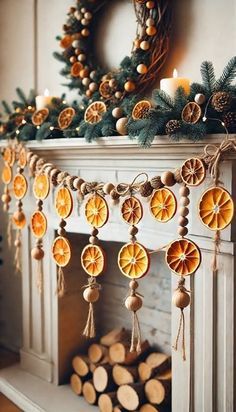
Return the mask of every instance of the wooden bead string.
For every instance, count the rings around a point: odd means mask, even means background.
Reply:
[[[9,155],[4,156],[5,149],[2,153],[4,161],[4,168],[2,174],[2,180],[4,184],[4,192],[1,198],[1,199],[3,203],[3,210],[4,212],[8,212],[10,208],[10,204],[11,200],[9,185],[11,184],[12,180],[12,168],[14,163],[15,157],[13,154],[13,150],[9,145],[7,148]],[[8,220],[7,233],[7,237],[8,247],[11,248],[12,244],[12,219],[9,214]],[[8,176],[5,176],[4,171],[5,170],[9,171],[8,172]],[[11,158],[14,156],[14,159]]]

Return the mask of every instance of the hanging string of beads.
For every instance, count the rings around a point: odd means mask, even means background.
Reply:
[[[2,181],[4,184],[4,192],[1,198],[1,199],[3,203],[3,209],[5,212],[9,211],[11,199],[9,185],[10,185],[12,181],[13,175],[12,169],[14,164],[15,158],[15,153],[13,149],[9,146],[7,146],[3,151],[2,153],[4,162],[4,164],[1,177],[2,177]],[[11,248],[12,240],[12,219],[10,215],[9,214],[8,221],[7,236],[8,244],[9,248]]]

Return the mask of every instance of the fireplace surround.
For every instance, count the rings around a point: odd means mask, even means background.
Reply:
[[[203,257],[201,267],[194,276],[187,280],[187,287],[191,289],[192,306],[186,310],[186,331],[187,361],[183,362],[180,353],[171,350],[171,343],[177,329],[179,312],[171,304],[171,290],[176,287],[176,276],[170,274],[164,263],[163,252],[153,255],[150,276],[140,281],[140,292],[144,294],[147,303],[142,310],[141,320],[144,335],[166,352],[172,354],[172,412],[214,412],[218,411],[231,412],[235,407],[234,391],[235,387],[234,369],[235,364],[234,347],[235,341],[234,320],[235,312],[234,257],[235,223],[222,232],[219,261],[219,273],[214,277],[210,269],[214,246],[211,234],[197,219],[197,202],[204,188],[191,189],[191,204],[196,206],[190,209],[189,237],[201,247]],[[70,372],[69,364],[74,353],[87,345],[81,334],[85,319],[85,312],[81,296],[81,287],[87,279],[79,265],[79,252],[87,241],[89,227],[80,213],[82,205],[78,205],[67,225],[74,255],[66,273],[68,292],[64,299],[58,301],[55,295],[56,285],[56,268],[50,257],[50,249],[58,223],[53,208],[53,197],[44,202],[49,224],[48,233],[44,241],[45,258],[44,263],[44,293],[39,297],[34,276],[35,268],[30,258],[30,248],[34,245],[28,228],[23,230],[23,250],[28,252],[23,254],[22,290],[23,298],[23,343],[20,366],[0,372],[0,390],[20,406],[24,403],[24,411],[65,411],[65,402],[71,412],[78,410],[90,411],[90,407],[74,396],[65,386],[55,386],[65,382]],[[83,139],[65,139],[28,143],[29,147],[59,167],[89,180],[129,182],[139,171],[145,171],[152,177],[166,170],[178,168],[186,157],[199,154],[206,143],[220,143],[222,136],[208,136],[207,141],[192,143],[187,141],[171,142],[165,137],[157,138],[151,148],[145,149],[124,137],[99,139],[98,143],[87,144]],[[113,205],[108,223],[100,232],[100,237],[111,258],[107,270],[102,279],[105,299],[101,299],[97,312],[98,329],[103,332],[123,321],[122,302],[126,294],[125,283],[117,269],[113,270],[118,243],[127,241],[127,227],[119,217],[119,208]],[[147,203],[144,208],[144,218],[140,224],[139,238],[145,246],[152,250],[164,245],[176,237],[176,218],[164,225],[155,222],[149,215]],[[235,156],[228,155],[221,167],[221,177],[227,189],[235,196]],[[43,389],[48,399],[19,383],[23,379]],[[33,196],[30,192],[24,202],[24,209],[29,217],[34,205]],[[52,409],[50,397],[56,395],[60,400],[56,408]],[[114,313],[109,310],[114,301],[118,310]],[[128,326],[129,316],[124,319]]]

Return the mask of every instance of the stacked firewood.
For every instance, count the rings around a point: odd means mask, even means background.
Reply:
[[[78,355],[74,357],[72,364],[74,371],[71,377],[71,386],[74,392],[78,395],[82,395],[89,404],[94,405],[98,405],[100,411],[105,412],[137,411],[142,412],[170,412],[171,380],[170,357],[165,354],[153,351],[147,340],[142,342],[140,353],[130,352],[129,347],[129,332],[122,328],[111,331],[100,339],[99,343],[94,343],[89,347],[87,355]]]

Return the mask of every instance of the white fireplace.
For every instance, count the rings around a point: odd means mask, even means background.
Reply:
[[[235,342],[234,313],[235,309],[234,258],[235,222],[222,232],[219,261],[219,273],[214,277],[210,268],[214,246],[211,232],[202,226],[197,216],[197,204],[204,187],[191,189],[189,237],[198,244],[202,252],[202,264],[196,274],[187,280],[187,287],[191,289],[192,305],[186,310],[187,360],[183,362],[180,352],[173,351],[171,345],[178,327],[179,311],[171,305],[172,290],[176,287],[178,278],[169,272],[165,264],[163,251],[153,255],[150,276],[140,281],[140,291],[144,296],[144,306],[140,314],[143,334],[162,350],[172,355],[172,412],[232,412],[235,408],[234,390],[235,384],[234,370],[235,362],[234,348]],[[73,214],[67,221],[66,230],[71,241],[73,254],[71,263],[65,271],[68,293],[59,301],[56,295],[56,268],[51,258],[50,250],[59,221],[55,214],[52,196],[43,203],[48,219],[48,231],[44,241],[44,292],[39,296],[36,286],[35,263],[31,261],[29,252],[34,243],[28,228],[23,230],[22,292],[23,298],[23,342],[20,365],[0,372],[0,390],[27,412],[42,411],[49,412],[97,411],[97,407],[90,407],[74,395],[67,386],[56,386],[68,377],[70,361],[74,353],[86,346],[86,341],[81,336],[85,318],[86,305],[83,301],[81,288],[87,279],[80,267],[79,258],[83,245],[87,243],[90,229],[83,216],[83,205],[75,205]],[[151,177],[178,168],[187,157],[201,153],[206,143],[220,143],[222,136],[208,136],[206,141],[192,143],[188,141],[173,142],[164,137],[156,138],[151,148],[146,149],[138,147],[135,141],[130,141],[126,137],[104,138],[90,144],[81,139],[63,139],[39,142],[29,142],[28,146],[49,161],[53,162],[62,170],[67,170],[73,175],[79,175],[89,181],[130,182],[136,174],[143,170]],[[99,236],[110,259],[106,273],[101,278],[105,294],[98,305],[97,316],[98,331],[118,326],[125,320],[125,326],[129,325],[129,317],[122,305],[128,283],[114,266],[116,254],[120,245],[128,240],[127,226],[120,218],[118,206],[112,206],[109,221],[100,231]],[[150,250],[155,250],[177,237],[177,217],[165,224],[158,223],[149,215],[148,204],[144,202],[144,217],[139,226],[138,240]],[[235,196],[235,158],[228,155],[221,167],[221,179],[228,190]],[[24,202],[24,209],[29,217],[36,204],[30,192]],[[114,301],[117,311],[108,311]],[[206,178],[205,187],[210,184]]]

